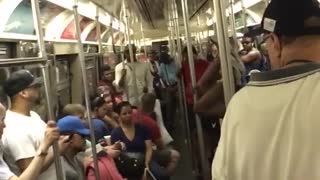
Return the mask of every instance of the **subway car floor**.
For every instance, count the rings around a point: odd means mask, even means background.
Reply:
[[[186,141],[186,133],[183,128],[183,121],[180,116],[179,118],[177,115],[176,122],[176,128],[171,134],[174,140],[173,145],[173,147],[179,151],[180,152],[181,158],[176,170],[175,174],[173,175],[171,179],[174,180],[194,180],[196,179],[193,173],[192,165],[191,152]]]

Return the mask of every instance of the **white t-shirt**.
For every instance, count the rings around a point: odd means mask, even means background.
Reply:
[[[10,170],[8,166],[3,159],[3,146],[1,140],[0,143],[0,180],[7,180],[12,177],[15,175],[10,171]]]
[[[2,136],[2,140],[4,147],[4,157],[10,168],[10,170],[19,176],[21,173],[16,163],[18,160],[28,158],[34,157],[39,146],[44,137],[44,134],[46,126],[45,122],[41,120],[40,116],[31,110],[30,117],[7,110],[5,120],[6,127]],[[38,180],[56,180],[56,174],[54,162],[48,169],[39,176]]]
[[[123,63],[119,63],[115,68],[115,84],[119,89],[119,81],[120,83],[122,69],[124,68],[128,71],[127,72],[125,79],[125,86],[123,90],[123,99],[129,101],[132,105],[137,106],[139,105],[139,100],[143,94],[143,87],[147,87],[149,92],[153,92],[153,77],[151,73],[151,70],[149,66],[149,63],[139,62],[129,63],[125,62],[123,67]],[[138,91],[137,93],[138,97],[135,96],[134,89],[135,88],[134,81],[134,74],[133,69],[135,69],[136,80]],[[127,99],[126,94],[128,92],[129,99]]]
[[[221,138],[219,144],[212,167],[213,180],[320,180],[320,144],[318,138],[320,135],[320,112],[319,108],[320,96],[320,65],[311,63],[303,65],[270,72],[256,73],[252,74],[252,81],[235,95],[230,102],[226,112],[222,126]]]

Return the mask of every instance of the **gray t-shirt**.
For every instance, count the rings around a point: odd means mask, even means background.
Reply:
[[[63,168],[66,179],[67,180],[85,180],[85,173],[83,165],[81,161],[79,160],[82,159],[76,156],[75,158],[71,160],[72,161],[66,159],[65,157],[61,157],[62,166]]]

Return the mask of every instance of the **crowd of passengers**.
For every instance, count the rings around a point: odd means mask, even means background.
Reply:
[[[63,109],[63,114],[56,122],[50,121],[46,124],[32,108],[40,99],[41,78],[34,77],[28,70],[20,70],[12,73],[3,85],[3,89],[12,102],[10,107],[7,111],[4,106],[0,105],[0,132],[2,143],[0,149],[0,179],[38,179],[55,180],[56,176],[53,151],[51,147],[54,141],[58,142],[64,174],[67,180],[95,179],[94,167],[92,156],[88,116],[91,116],[94,129],[95,140],[98,157],[98,169],[101,180],[142,179],[147,179],[150,175],[160,180],[169,179],[173,175],[181,154],[172,147],[173,140],[171,134],[181,122],[176,122],[177,117],[178,87],[181,77],[184,83],[185,93],[193,151],[193,162],[198,165],[199,154],[197,149],[195,113],[199,114],[202,120],[208,158],[211,163],[220,135],[219,119],[223,117],[225,110],[220,62],[217,43],[210,39],[206,56],[200,55],[194,47],[192,49],[194,57],[195,71],[197,86],[192,88],[187,48],[183,49],[181,62],[173,55],[169,55],[168,48],[162,48],[160,52],[150,51],[144,61],[138,59],[136,55],[136,48],[133,44],[134,59],[131,61],[129,57],[129,46],[126,47],[124,53],[125,61],[118,64],[113,68],[108,65],[104,66],[101,80],[98,84],[96,95],[91,97],[90,112],[81,104],[68,104]],[[244,85],[251,70],[265,67],[266,61],[262,53],[253,48],[253,38],[245,37],[242,42],[244,48],[237,54],[237,43],[230,38],[232,61],[232,66],[234,70],[235,85],[238,90]],[[198,100],[194,103],[193,96],[194,91]]]

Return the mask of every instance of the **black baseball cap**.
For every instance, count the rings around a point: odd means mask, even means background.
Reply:
[[[287,36],[292,36],[313,35],[320,35],[320,24],[311,26],[306,25],[307,20],[313,17],[320,17],[320,6],[318,0],[272,0],[268,6],[264,14],[261,25],[263,32],[272,32],[280,36],[282,35]]]
[[[38,86],[42,84],[42,78],[37,78],[32,75],[29,70],[18,70],[20,71],[13,72],[10,76],[3,84],[3,89],[6,94],[11,97],[15,95],[21,91],[27,88],[35,86]]]

